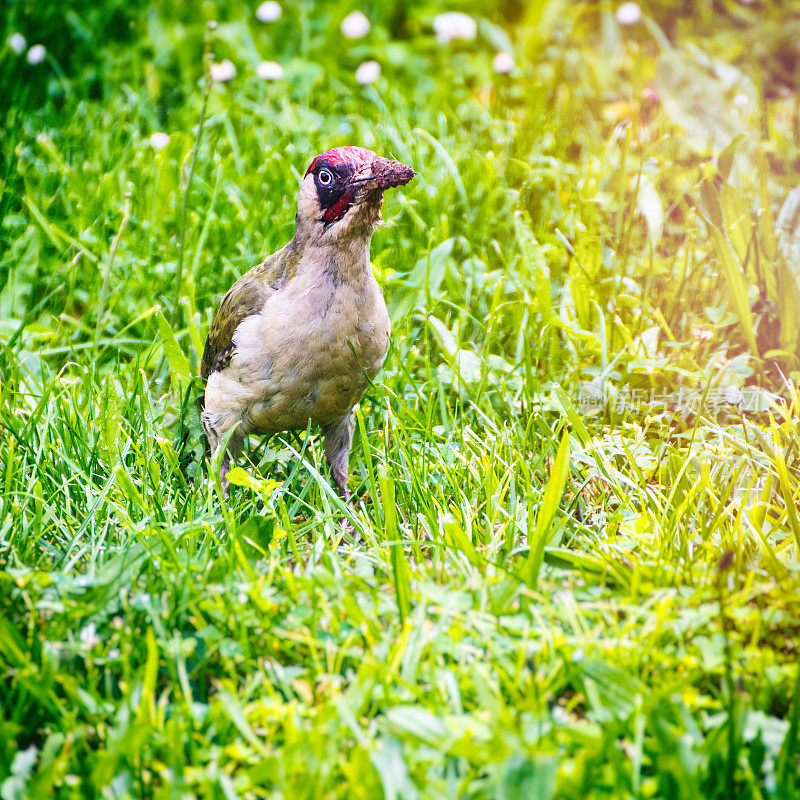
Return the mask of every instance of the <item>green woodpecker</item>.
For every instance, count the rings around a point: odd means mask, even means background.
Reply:
[[[349,455],[353,431],[353,408],[382,366],[389,346],[390,322],[382,293],[371,272],[370,243],[375,226],[380,223],[383,191],[408,183],[415,176],[412,168],[357,147],[339,147],[317,156],[307,169],[301,185],[297,207],[295,236],[289,243],[244,274],[225,295],[213,317],[202,360],[201,375],[206,384],[202,421],[213,456],[229,431],[233,430],[221,463],[221,481],[226,497],[228,492],[227,474],[231,460],[238,457],[247,434],[270,435],[319,425],[324,438],[324,451],[334,482],[346,499]]]

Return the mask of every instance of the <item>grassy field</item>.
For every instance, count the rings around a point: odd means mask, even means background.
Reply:
[[[585,2],[466,2],[458,5],[477,22],[476,38],[437,41],[433,17],[451,8],[432,2],[363,3],[370,32],[353,40],[339,30],[350,5],[287,0],[277,21],[259,22],[255,3],[5,3],[0,25],[0,798],[386,798],[791,800],[800,797],[800,480],[798,362],[800,243],[799,17],[793,4],[650,2],[641,5]],[[394,323],[386,367],[358,410],[348,505],[331,490],[316,435],[252,441],[228,502],[214,483],[199,424],[197,367],[213,307],[237,275],[291,238],[298,181],[314,154],[340,144],[358,144],[414,165],[419,178],[388,198],[371,253]],[[210,65],[229,59],[237,72],[229,81],[207,82]],[[361,86],[354,71],[369,59],[382,65],[378,80]],[[282,65],[279,80],[258,77],[262,59]]]

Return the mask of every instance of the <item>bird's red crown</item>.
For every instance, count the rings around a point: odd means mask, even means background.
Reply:
[[[375,154],[364,148],[352,146],[344,146],[330,149],[319,155],[312,160],[307,169],[305,175],[308,175],[314,168],[318,161],[325,161],[332,166],[336,166],[343,163],[368,163],[375,158]]]

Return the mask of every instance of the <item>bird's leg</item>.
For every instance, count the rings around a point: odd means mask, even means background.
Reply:
[[[220,484],[223,498],[227,500],[230,494],[230,483],[227,477],[230,467],[230,457],[227,448],[221,460],[220,467]]]
[[[222,458],[220,466],[220,482],[224,498],[228,499],[230,492],[230,483],[227,477],[229,471],[232,463],[241,455],[244,441],[244,437],[241,432],[241,428],[237,428],[229,439],[227,448]]]
[[[354,419],[353,412],[351,411],[337,421],[322,428],[322,433],[324,437],[324,453],[334,481],[344,499],[349,500],[350,494],[347,484],[350,452],[354,428]]]
[[[220,482],[224,499],[229,498],[230,484],[227,475],[231,466],[231,462],[240,456],[244,441],[244,436],[240,427],[234,431],[229,440],[225,451],[222,456],[220,467]],[[201,418],[211,451],[211,460],[213,464],[221,443],[231,426],[221,429],[219,424],[220,420],[218,415],[214,415],[208,412],[203,412]]]

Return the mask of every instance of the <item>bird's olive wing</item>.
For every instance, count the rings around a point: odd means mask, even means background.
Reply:
[[[201,375],[204,381],[214,372],[224,369],[230,361],[234,349],[233,338],[236,329],[243,319],[257,312],[263,307],[266,297],[256,282],[247,279],[245,274],[225,295],[214,315],[204,350],[201,365]]]
[[[201,366],[201,376],[205,382],[213,372],[223,370],[229,364],[235,348],[233,341],[235,331],[245,318],[261,311],[268,297],[283,286],[294,274],[300,256],[292,241],[288,245],[251,269],[237,281],[224,297],[214,315],[205,346]]]

